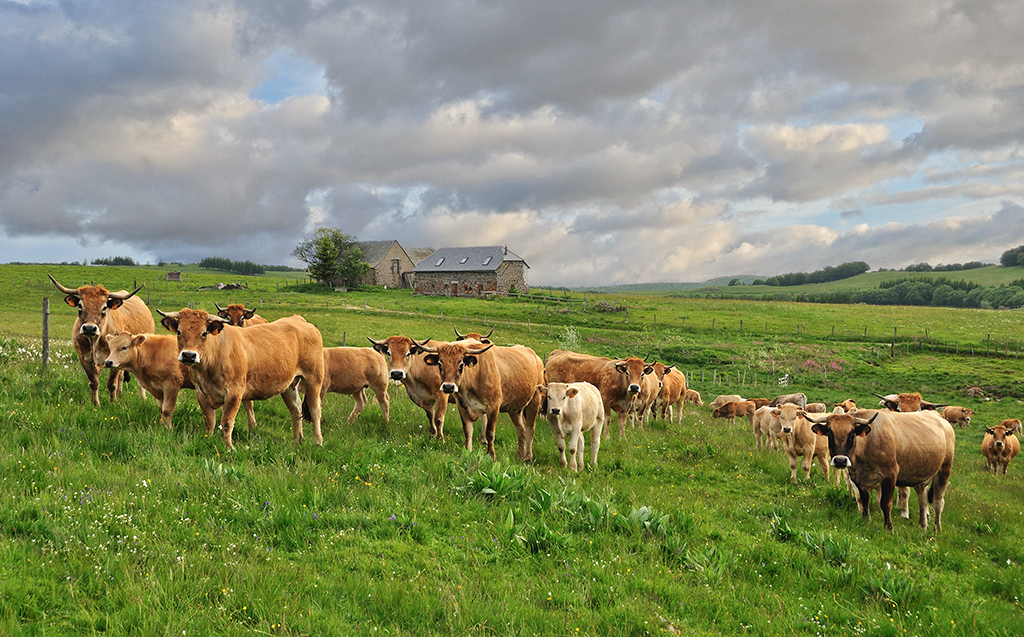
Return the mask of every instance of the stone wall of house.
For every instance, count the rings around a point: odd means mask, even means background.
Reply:
[[[457,295],[471,297],[491,293],[499,292],[496,272],[421,272],[416,274],[414,281],[414,293],[435,296],[452,296],[452,283],[457,283]]]
[[[529,289],[526,274],[526,266],[525,262],[519,261],[506,261],[499,265],[497,269],[497,290],[500,294],[505,295],[509,294],[514,288],[517,293],[524,294],[529,294]]]
[[[361,284],[368,285],[379,285],[393,288],[408,287],[407,283],[408,279],[405,274],[411,272],[415,266],[404,251],[395,242],[377,265],[367,272],[361,280]],[[397,271],[394,262],[395,258],[399,260]]]

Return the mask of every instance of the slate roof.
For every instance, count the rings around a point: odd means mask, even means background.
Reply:
[[[404,248],[407,254],[415,266],[435,252],[435,250],[431,247],[425,247],[423,248]]]
[[[508,250],[506,246],[478,246],[472,247],[440,248],[428,257],[419,262],[413,271],[414,273],[437,272],[484,272],[495,271],[502,262],[509,261],[518,261],[529,267],[522,258]]]
[[[356,242],[355,244],[361,251],[363,256],[362,260],[374,267],[378,265],[396,241],[394,240],[384,240],[382,241],[370,241]]]

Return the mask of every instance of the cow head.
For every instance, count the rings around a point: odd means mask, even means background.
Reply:
[[[659,383],[659,387],[663,387],[664,383],[664,377],[671,372],[671,371],[675,366],[675,364],[667,366],[660,362],[656,362],[653,366],[655,375],[657,378]]]
[[[615,361],[615,370],[626,376],[626,389],[628,394],[633,395],[638,394],[641,390],[641,385],[642,377],[654,371],[654,366],[637,357],[629,357],[625,359],[619,359]]]
[[[838,469],[842,469],[852,466],[852,458],[858,437],[866,437],[871,430],[870,424],[879,416],[877,411],[868,419],[855,416],[851,414],[804,414],[805,418],[812,423],[812,430],[815,434],[827,437],[832,466]]]
[[[457,327],[453,325],[456,336],[456,341],[469,340],[474,340],[486,344],[491,344],[490,336],[493,334],[494,328],[489,331],[487,335],[483,335],[474,332],[463,334],[458,331]]]
[[[441,380],[441,391],[447,394],[458,393],[459,389],[458,385],[461,380],[464,369],[478,364],[480,356],[492,348],[493,344],[481,348],[474,344],[466,344],[459,342],[442,343],[435,347],[426,346],[422,348],[425,352],[424,361],[427,365],[437,367]]]
[[[1002,449],[1005,445],[1007,436],[1011,436],[1020,430],[1021,424],[1018,419],[1010,419],[1003,421],[1000,425],[986,429],[986,436],[991,435],[994,439],[993,445],[997,449]]]
[[[241,327],[244,321],[252,319],[255,314],[255,310],[246,310],[244,304],[230,304],[225,308],[221,308],[215,301],[215,306],[218,310],[217,315],[221,318],[227,320],[230,325]]]
[[[157,311],[162,317],[161,324],[170,331],[175,333],[177,337],[179,353],[178,360],[189,367],[202,364],[207,346],[208,337],[218,335],[228,323],[218,316],[209,314],[205,311],[185,308],[177,312],[164,313],[158,309]]]
[[[807,413],[797,405],[790,403],[786,403],[771,409],[772,416],[779,419],[782,432],[788,434],[792,433],[799,419],[807,419]]]
[[[137,353],[137,349],[148,337],[144,334],[134,335],[126,332],[124,333],[109,334],[105,337],[109,348],[109,353],[104,362],[104,367],[109,368],[119,368],[129,364],[133,361]]]
[[[569,402],[578,395],[578,390],[565,383],[550,383],[546,385],[537,385],[536,392],[547,401],[547,414],[555,416],[559,416],[565,412],[571,411],[572,407]]]
[[[52,276],[48,275],[53,284],[62,292],[66,294],[65,301],[68,305],[78,309],[79,334],[91,340],[95,339],[101,334],[109,312],[118,309],[129,298],[137,293],[144,286],[140,286],[131,293],[126,292],[110,293],[101,285],[85,285],[78,288],[67,288],[56,281]]]
[[[408,369],[412,357],[423,353],[424,347],[431,339],[426,339],[420,342],[403,335],[395,335],[382,340],[368,339],[372,344],[374,350],[383,355],[388,362],[390,379],[396,381],[402,381],[408,378]]]

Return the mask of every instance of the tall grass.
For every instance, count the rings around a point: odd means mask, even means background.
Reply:
[[[539,422],[533,464],[517,463],[515,433],[504,415],[497,426],[497,463],[480,452],[465,453],[457,426],[445,442],[428,439],[422,412],[393,386],[389,424],[373,402],[352,425],[345,423],[352,399],[329,394],[325,406],[323,447],[291,444],[287,411],[279,399],[257,403],[258,431],[237,431],[236,452],[225,455],[220,435],[206,436],[193,394],[183,393],[172,432],[161,426],[155,400],[142,400],[131,385],[122,400],[93,407],[70,345],[57,342],[49,371],[39,371],[38,343],[18,334],[17,325],[0,343],[0,633],[5,634],[574,634],[874,634],[1012,635],[1024,625],[1021,532],[1024,527],[1024,495],[1013,485],[1021,467],[1011,463],[1008,479],[987,475],[979,449],[984,425],[1021,414],[1017,400],[969,402],[960,392],[965,381],[982,376],[1011,386],[1022,370],[1014,358],[957,357],[915,349],[895,360],[851,359],[848,370],[792,387],[822,401],[851,397],[867,403],[871,391],[924,390],[928,399],[961,403],[979,409],[971,429],[958,430],[957,455],[940,536],[897,517],[895,534],[884,531],[878,507],[863,521],[850,497],[813,472],[810,482],[792,485],[783,455],[756,451],[746,421],[712,421],[706,408],[687,407],[680,425],[657,421],[602,443],[598,466],[576,475],[560,470],[553,441]],[[438,303],[447,318],[381,314],[328,310],[314,320],[328,338],[405,333],[447,339],[452,314],[510,309],[502,338],[531,345],[543,354],[570,337],[592,353],[620,353],[635,332],[586,326],[568,316],[579,337],[529,321],[533,308],[503,303]],[[705,350],[736,369],[758,364],[761,349],[776,356],[846,355],[859,345],[680,331],[680,351]],[[656,312],[725,316],[735,305],[706,306],[667,300]],[[37,296],[0,309],[24,323],[33,322]],[[764,391],[733,382],[724,386],[697,385],[703,394]],[[419,300],[383,294],[386,303]]]

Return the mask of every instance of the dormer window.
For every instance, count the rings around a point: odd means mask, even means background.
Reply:
[[[435,263],[435,267],[439,266],[444,262],[445,258],[446,257],[442,257]]]
[[[485,266],[489,265],[489,264],[492,260],[492,258],[493,257],[489,256],[483,261],[482,265]]]

